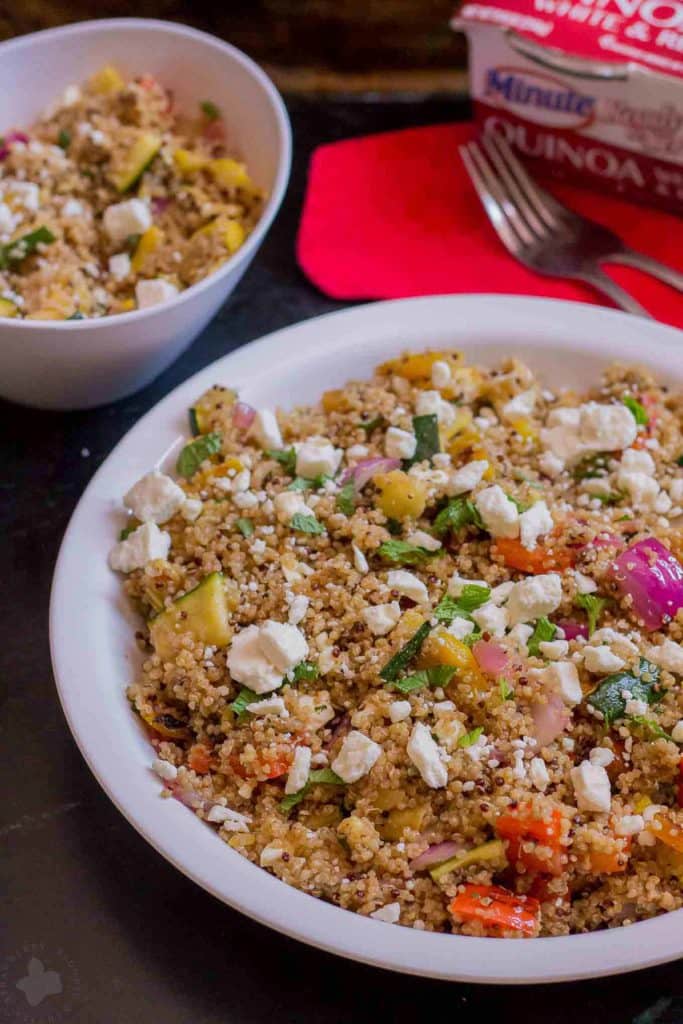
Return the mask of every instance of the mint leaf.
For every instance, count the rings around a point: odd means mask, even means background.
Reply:
[[[220,433],[214,432],[203,435],[186,445],[180,453],[176,465],[176,470],[179,475],[189,479],[197,472],[203,462],[212,455],[219,453],[221,449],[222,438]]]
[[[418,655],[431,630],[429,621],[422,624],[410,640],[390,659],[379,673],[381,678],[386,682],[394,682],[398,677]]]
[[[245,538],[248,538],[252,536],[254,532],[254,526],[252,521],[247,518],[240,517],[235,520],[235,525]]]
[[[588,620],[588,627],[589,637],[596,630],[598,621],[610,599],[597,596],[593,594],[577,594],[574,599],[574,605],[586,612]]]
[[[465,526],[474,525],[483,529],[483,524],[477,509],[469,499],[459,497],[452,500],[439,512],[434,521],[433,528],[437,536],[442,536],[449,532],[456,532]]]
[[[297,805],[301,802],[310,790],[313,785],[320,784],[339,786],[343,786],[347,784],[331,769],[327,768],[318,770],[311,771],[304,787],[300,790],[293,794],[286,796],[278,805],[281,812],[286,815]]]
[[[200,102],[199,106],[204,115],[211,121],[220,119],[221,115],[221,112],[218,106],[211,100],[205,100]]]
[[[610,453],[602,452],[584,458],[578,462],[573,471],[572,475],[575,481],[580,481],[586,479],[606,476],[608,472],[608,460],[611,458]]]
[[[424,548],[422,548],[405,541],[397,539],[392,539],[381,544],[377,550],[378,555],[387,561],[405,565],[418,565],[423,563],[434,556],[435,552],[431,552]]]
[[[238,723],[245,720],[249,705],[260,700],[262,696],[245,687],[242,687],[236,699],[229,705],[231,709],[237,717]]]
[[[664,696],[657,688],[660,674],[659,668],[641,656],[637,674],[627,671],[618,672],[605,678],[596,689],[587,698],[587,702],[598,711],[602,713],[606,725],[610,726],[614,721],[626,717],[626,700],[623,696],[623,691],[629,692],[633,699],[645,701],[648,705],[654,704]]]
[[[638,426],[644,426],[648,424],[649,420],[649,416],[644,406],[637,400],[631,396],[627,396],[622,399],[623,403],[631,412]]]
[[[448,625],[457,617],[470,618],[472,612],[490,599],[491,589],[487,586],[483,586],[476,584],[465,584],[458,599],[447,594],[441,599],[434,612],[435,617]]]
[[[293,680],[297,682],[304,681],[315,681],[319,676],[319,669],[317,665],[311,662],[303,661],[296,666],[293,671]]]
[[[483,732],[483,727],[476,727],[476,728],[460,737],[457,744],[458,747],[463,748],[469,747],[475,744]]]
[[[71,143],[71,137],[70,133],[66,129],[61,129],[58,135],[57,141],[57,145],[61,148],[66,151]]]
[[[555,636],[558,628],[544,616],[537,620],[534,630],[527,643],[527,648],[529,655],[540,656],[540,642],[551,642]]]
[[[0,270],[5,270],[9,267],[21,263],[25,258],[34,253],[40,244],[49,244],[56,241],[56,237],[46,226],[42,226],[0,247]]]
[[[416,441],[416,447],[414,455],[409,459],[403,461],[403,468],[406,469],[413,465],[426,460],[431,460],[434,454],[440,452],[440,443],[438,427],[438,417],[434,414],[413,417],[412,423]]]
[[[296,472],[296,453],[295,448],[291,447],[287,449],[277,450],[266,450],[267,457],[274,459],[281,464],[285,473],[295,478]]]
[[[394,689],[406,694],[413,692],[427,686],[435,688],[446,686],[455,673],[455,667],[444,665],[440,665],[414,673],[399,680],[394,685]]]
[[[386,422],[384,415],[379,415],[374,418],[367,421],[360,421],[358,424],[366,433],[367,438],[377,429],[383,426]]]
[[[290,528],[296,531],[311,535],[318,535],[325,534],[325,527],[312,515],[308,515],[301,513],[296,513],[292,518],[290,522]]]
[[[123,541],[132,533],[137,529],[137,525],[131,524],[121,529],[119,536],[119,541]]]
[[[673,742],[672,736],[668,733],[655,721],[642,716],[629,716],[628,721],[631,728],[634,724],[650,735],[652,739],[663,738]]]
[[[355,490],[354,483],[351,481],[340,488],[336,496],[336,509],[347,516],[352,516],[355,511]]]
[[[324,474],[320,474],[313,478],[296,477],[288,487],[287,489],[291,491],[305,491],[311,489],[316,490],[322,488],[327,480],[332,478]]]

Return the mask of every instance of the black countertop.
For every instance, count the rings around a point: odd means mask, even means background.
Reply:
[[[675,963],[629,976],[572,985],[526,988],[459,985],[395,975],[321,953],[270,931],[219,903],[165,862],[124,820],[91,777],[70,735],[57,700],[49,660],[47,618],[50,581],[61,537],[74,507],[91,475],[133,423],[174,386],[221,355],[267,332],[342,306],[323,297],[304,281],[294,262],[294,245],[309,155],[314,145],[355,134],[454,119],[467,113],[448,101],[367,104],[297,100],[290,101],[295,143],[293,178],[284,207],[255,262],[220,314],[182,358],[146,390],[126,400],[94,411],[67,414],[43,413],[0,403],[0,441],[4,469],[0,474],[0,566],[4,583],[0,591],[0,677],[3,687],[2,779],[0,868],[6,905],[0,930],[0,1020],[110,1024],[193,1024],[291,1022],[299,1024],[452,1019],[478,1022],[490,1018],[545,1022],[668,1024],[683,1021],[683,975]],[[32,1007],[26,999],[62,987]]]

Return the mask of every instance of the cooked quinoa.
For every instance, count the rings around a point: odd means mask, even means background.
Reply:
[[[189,413],[195,438],[181,451],[174,479],[154,470],[123,498],[131,517],[109,560],[146,622],[137,635],[145,663],[127,694],[155,749],[150,761],[164,784],[163,794],[183,801],[232,848],[286,883],[347,910],[422,930],[509,937],[563,935],[619,926],[683,907],[683,565],[683,401],[638,368],[616,365],[587,393],[547,387],[515,359],[493,370],[465,366],[457,351],[408,354],[379,367],[373,377],[324,394],[317,405],[288,412],[249,408],[224,386],[210,389]]]
[[[116,69],[108,65],[82,86],[72,85],[43,117],[27,131],[8,131],[0,141],[0,316],[55,320],[97,317],[149,307],[165,301],[210,274],[241,247],[259,219],[264,196],[250,179],[247,168],[230,153],[229,130],[213,101],[203,101],[193,118],[176,111],[171,92],[148,74],[126,81]]]

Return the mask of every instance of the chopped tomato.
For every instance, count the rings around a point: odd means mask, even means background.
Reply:
[[[617,847],[613,850],[608,852],[594,850],[589,854],[591,871],[596,874],[608,874],[621,873],[626,870],[628,863],[628,857],[623,855],[630,851],[630,839],[622,840],[621,848]]]
[[[535,875],[527,894],[541,903],[548,902],[555,902],[560,899],[563,903],[570,903],[570,895],[569,890],[566,884],[559,890],[555,888],[557,884],[554,879],[548,876]]]
[[[514,931],[531,937],[537,933],[540,905],[537,899],[527,896],[517,895],[499,886],[466,884],[450,903],[450,910],[456,920],[463,922],[472,921],[480,921],[495,933]]]
[[[511,864],[521,863],[526,870],[556,876],[563,873],[562,850],[562,815],[558,809],[553,810],[549,818],[545,820],[534,817],[526,806],[520,806],[516,812],[502,815],[496,820],[496,830],[500,838],[506,841],[506,855]]]
[[[501,555],[507,567],[531,574],[542,574],[551,571],[562,571],[572,566],[575,560],[576,552],[562,543],[555,531],[548,536],[543,544],[539,544],[534,550],[527,550],[518,538],[497,538],[491,549],[493,554]]]
[[[291,765],[291,755],[283,754],[259,757],[253,767],[244,765],[237,754],[228,759],[234,772],[243,779],[255,778],[264,781],[279,778],[287,774]]]
[[[212,765],[211,751],[207,746],[201,743],[197,743],[190,748],[188,754],[188,766],[198,774],[208,774]]]

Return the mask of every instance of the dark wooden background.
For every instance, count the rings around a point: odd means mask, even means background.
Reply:
[[[456,0],[222,0],[216,3],[185,0],[56,0],[11,0],[0,4],[0,39],[84,19],[128,16],[155,17],[180,21],[220,36],[244,50],[263,64],[284,91],[309,92],[444,92],[462,88],[465,47],[462,38],[454,34],[448,25]]]

